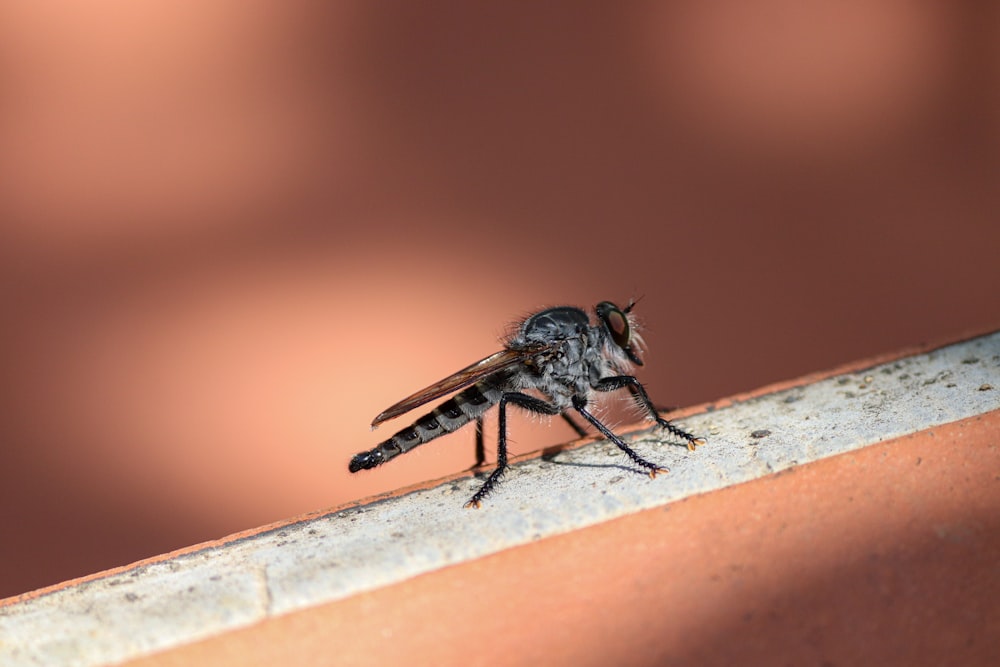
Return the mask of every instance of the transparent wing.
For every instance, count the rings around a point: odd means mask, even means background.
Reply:
[[[489,356],[410,396],[389,407],[375,418],[372,423],[373,428],[390,419],[394,418],[435,399],[467,386],[491,374],[524,362],[530,355],[540,352],[542,348],[531,348],[520,350],[505,349]]]

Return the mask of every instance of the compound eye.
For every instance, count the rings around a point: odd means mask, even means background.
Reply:
[[[631,335],[628,321],[624,313],[616,307],[608,303],[606,307],[601,309],[601,316],[615,343],[623,349],[629,349]]]
[[[609,314],[608,321],[609,327],[612,333],[613,338],[618,345],[623,348],[627,347],[630,341],[630,331],[628,323],[625,317],[621,312],[616,310]]]

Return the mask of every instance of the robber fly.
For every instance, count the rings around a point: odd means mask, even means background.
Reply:
[[[484,498],[494,489],[507,467],[506,409],[509,404],[540,415],[562,415],[582,437],[587,433],[567,414],[571,408],[653,477],[668,470],[642,458],[587,409],[596,392],[607,392],[627,388],[659,426],[685,441],[689,450],[706,443],[661,417],[640,382],[630,372],[633,366],[644,365],[639,356],[643,344],[630,313],[636,302],[621,308],[606,300],[595,307],[597,323],[592,325],[586,312],[576,307],[563,306],[543,310],[528,317],[507,338],[503,349],[406,398],[380,413],[372,423],[372,428],[459,389],[463,390],[374,448],[355,455],[348,466],[351,473],[374,468],[420,445],[475,421],[480,449],[483,414],[494,405],[498,406],[497,466],[465,507],[480,508]],[[524,392],[533,389],[540,397]]]

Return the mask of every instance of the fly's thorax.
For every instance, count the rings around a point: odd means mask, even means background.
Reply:
[[[600,347],[590,326],[563,338],[543,351],[533,354],[523,366],[516,380],[517,389],[535,389],[548,397],[561,407],[568,406],[571,396],[589,392],[591,372],[590,368],[594,361],[600,358]]]
[[[511,346],[517,348],[525,348],[537,345],[549,345],[562,340],[578,336],[590,328],[589,316],[582,310],[575,307],[564,306],[545,310],[530,316],[520,325],[510,341]]]
[[[574,395],[589,396],[595,383],[605,377],[630,373],[634,366],[626,350],[615,341],[608,327],[599,319],[597,324],[592,324],[586,311],[573,307],[557,307],[542,311],[525,319],[506,343],[512,349],[528,350],[540,347],[540,352],[531,355],[517,372],[514,382],[517,389],[535,389],[555,400],[559,406]],[[626,319],[629,325],[635,325],[629,313],[616,310],[620,316]],[[631,340],[641,345],[641,338],[634,334]]]

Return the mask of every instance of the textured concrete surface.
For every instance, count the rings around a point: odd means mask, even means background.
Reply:
[[[0,609],[0,662],[6,665],[66,664],[91,665],[122,660],[213,635],[261,620],[407,580],[417,575],[555,535],[599,524],[696,494],[759,478],[779,470],[1000,409],[1000,332],[876,366],[725,405],[680,420],[687,429],[710,440],[696,452],[661,445],[656,432],[639,430],[630,435],[639,452],[671,468],[671,474],[651,480],[632,468],[614,446],[600,440],[546,459],[534,458],[515,464],[502,486],[479,512],[461,508],[479,483],[468,476],[365,505],[299,520],[262,532],[145,563],[6,602]]]
[[[882,667],[996,667],[1000,654],[1000,410],[785,470],[773,475],[516,547],[334,602],[267,619],[254,625],[126,663],[131,667],[270,667],[276,664],[322,666],[427,664],[478,667],[541,665],[660,667],[771,667],[775,665],[878,665]]]

